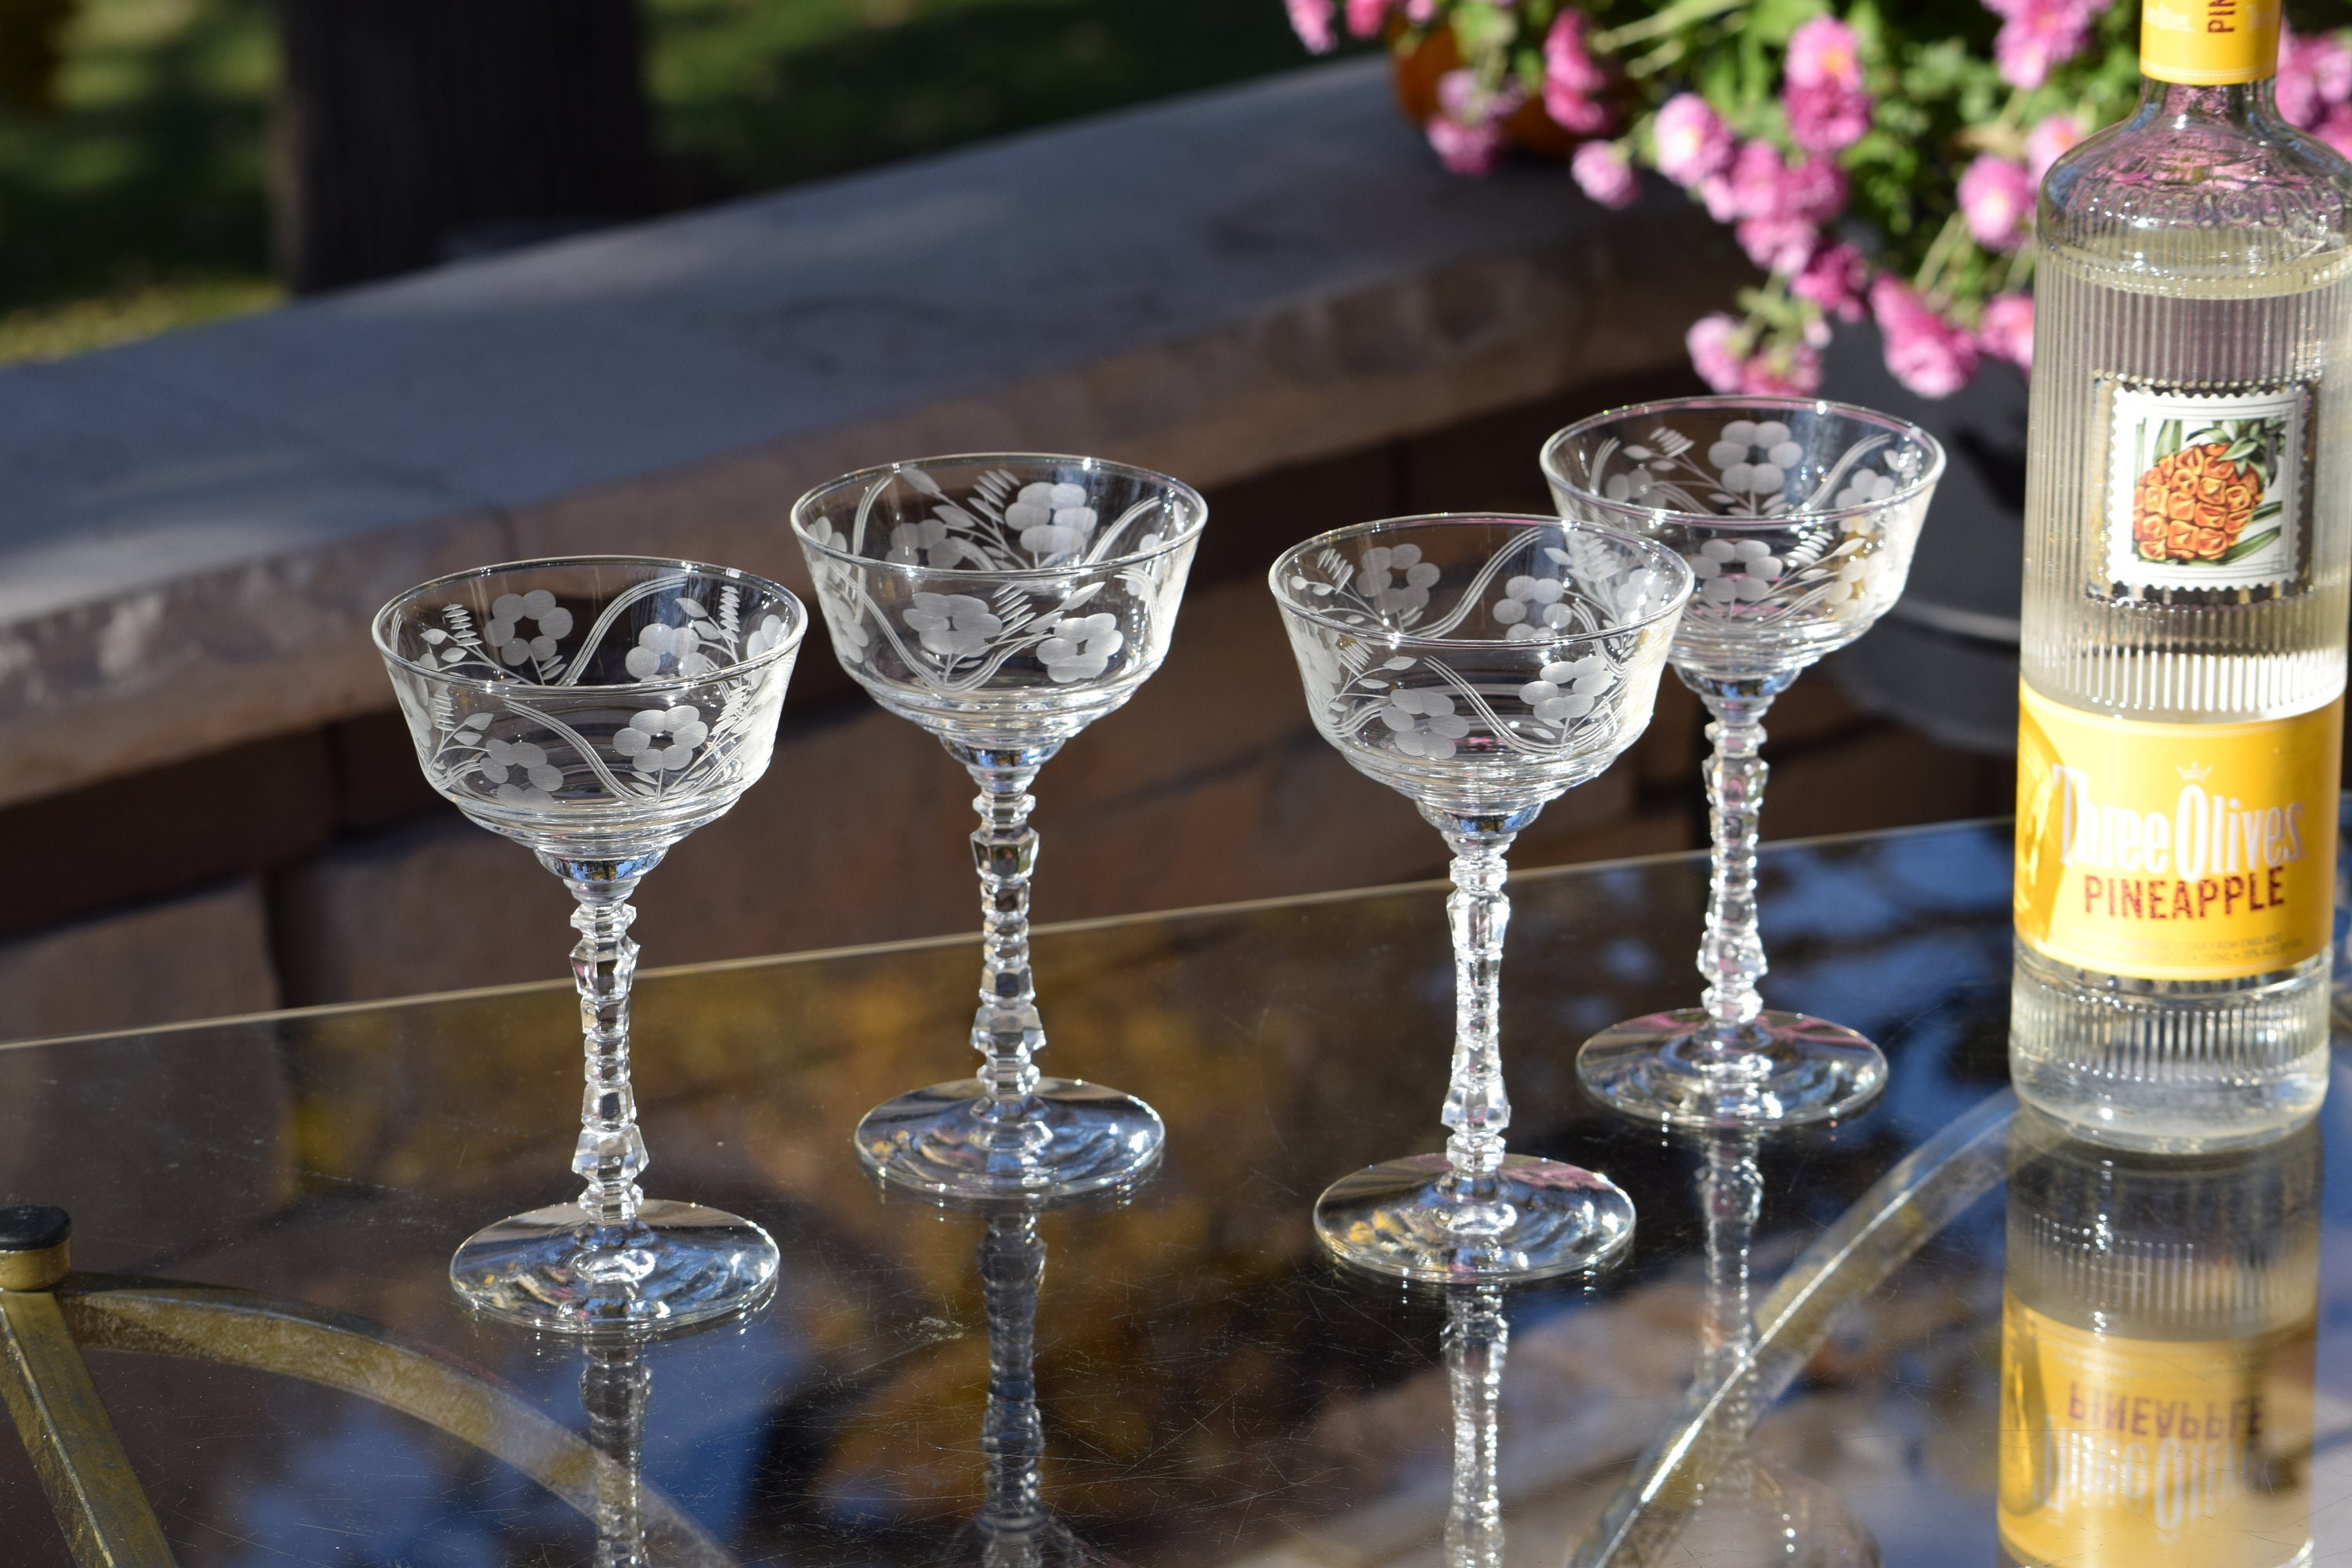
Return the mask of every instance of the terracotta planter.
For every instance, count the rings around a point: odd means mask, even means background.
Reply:
[[[1420,128],[1439,110],[1438,82],[1443,76],[1464,63],[1449,26],[1429,28],[1417,47],[1399,48],[1396,33],[1390,39],[1393,87],[1401,110],[1411,123]],[[1503,122],[1507,136],[1516,148],[1542,156],[1565,159],[1582,139],[1551,121],[1539,97],[1532,97]]]

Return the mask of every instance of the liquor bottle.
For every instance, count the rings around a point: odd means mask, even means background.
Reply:
[[[2025,1108],[2013,1126],[2001,1358],[1997,1517],[2002,1563],[2034,1568],[2278,1568],[2308,1562],[2312,1550],[2310,1476],[2318,1278],[2320,1138],[2313,1126],[2256,1149],[2187,1157],[2115,1150],[2066,1137],[2063,1126]]]
[[[2308,1117],[2325,1093],[2325,1018],[2352,530],[2352,165],[2277,117],[2273,99],[2279,0],[2149,0],[2143,11],[2143,96],[2136,114],[2074,148],[2043,182],[2038,229],[2036,359],[2031,402],[2015,903],[2019,946],[2011,1066],[2020,1095],[2090,1137],[2120,1146],[2190,1151],[2257,1142]]]

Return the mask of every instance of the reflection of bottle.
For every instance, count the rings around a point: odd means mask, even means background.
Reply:
[[[2278,0],[2201,0],[2142,8],[2144,89],[2138,111],[2061,158],[2042,185],[2035,292],[2040,310],[2030,425],[2016,882],[2020,952],[2011,1074],[2021,1097],[2108,1142],[2183,1147],[2256,1141],[2306,1116],[2325,1089],[2326,1068],[2311,1026],[2325,1012],[2345,664],[2352,446],[2352,173],[2335,153],[2279,119],[2273,97],[2280,21]]]
[[[2276,1568],[2306,1561],[2311,1549],[2308,1478],[2317,1284],[2319,1139],[2314,1127],[2257,1151],[2178,1160],[2117,1152],[2067,1139],[2059,1125],[2025,1109],[2015,1124],[2008,1226],[2008,1286],[2003,1312],[1999,1523],[2006,1561],[2039,1568]]]

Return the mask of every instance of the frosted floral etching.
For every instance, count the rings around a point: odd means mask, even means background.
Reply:
[[[1443,614],[1432,608],[1443,574],[1412,543],[1371,546],[1354,559],[1330,548],[1299,559],[1286,585],[1297,602],[1313,606],[1322,620],[1290,622],[1304,669],[1321,686],[1329,728],[1357,743],[1430,762],[1497,748],[1533,756],[1584,752],[1623,722],[1615,709],[1634,640],[1625,636],[1575,645],[1574,658],[1559,657],[1559,638],[1609,632],[1669,604],[1676,586],[1664,571],[1625,566],[1621,556],[1577,532],[1529,528],[1507,539],[1465,583]],[[1497,679],[1491,662],[1472,679],[1444,657],[1400,648],[1397,639],[1433,641],[1462,634],[1527,646],[1517,679]],[[1506,575],[1515,563],[1533,569]]]
[[[808,540],[833,555],[812,554],[812,566],[836,648],[854,668],[885,652],[895,656],[888,672],[943,697],[971,693],[1033,663],[1052,685],[1068,685],[1103,679],[1129,642],[1149,640],[1150,621],[1180,591],[1185,561],[1176,554],[1153,554],[1173,521],[1164,496],[1149,495],[1105,523],[1095,492],[1074,479],[1024,481],[1009,468],[984,469],[961,497],[951,496],[930,471],[908,465],[878,477],[846,526],[820,516],[803,524]],[[871,517],[882,495],[894,484],[913,487],[930,515],[884,526]],[[879,543],[882,563],[924,569],[920,586],[895,598],[870,571],[846,557],[872,559]],[[1009,577],[976,593],[946,592],[951,572]],[[1125,555],[1139,558],[1108,573],[1104,569]]]
[[[789,642],[795,634],[784,616],[769,611],[746,628],[741,588],[721,584],[712,605],[678,592],[693,580],[680,573],[635,584],[611,599],[583,632],[573,612],[547,588],[501,595],[483,621],[466,604],[445,603],[432,622],[410,628],[426,665],[467,682],[417,682],[432,739],[425,764],[431,782],[446,795],[513,807],[547,806],[603,797],[624,803],[724,788],[752,725],[763,682],[782,676],[759,667],[730,679],[721,672]],[[632,684],[710,679],[688,703],[656,694],[632,702],[626,695]],[[609,640],[627,637],[621,661],[629,681],[584,680]],[[666,598],[653,617],[628,633],[621,629],[629,608]],[[614,698],[602,725],[582,711],[607,692]]]
[[[1809,450],[1781,419],[1732,418],[1705,445],[1661,422],[1643,439],[1623,440],[1613,435],[1564,453],[1571,483],[1610,500],[1679,514],[1680,545],[1699,583],[1689,611],[1693,621],[1766,622],[1815,618],[1867,624],[1883,613],[1899,594],[1904,569],[1890,549],[1888,500],[1918,479],[1924,464],[1917,449],[1881,430],[1864,434],[1821,467],[1820,477],[1801,487]],[[1746,529],[1709,538],[1700,521],[1710,516],[1749,524],[1785,519],[1783,529]]]

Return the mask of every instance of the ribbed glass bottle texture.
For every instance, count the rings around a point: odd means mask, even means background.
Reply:
[[[2025,1100],[2107,1144],[2179,1151],[2227,1147],[2273,1138],[2310,1115],[2325,1091],[2326,979],[2352,541],[2352,166],[2276,118],[2268,79],[2218,87],[2149,80],[2136,116],[2084,142],[2053,170],[2042,189],[2027,493],[2012,1075]]]

